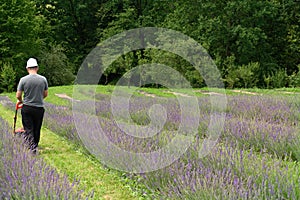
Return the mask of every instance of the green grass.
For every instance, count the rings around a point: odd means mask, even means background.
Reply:
[[[204,96],[208,95],[208,92],[224,93],[224,89],[212,88],[204,88],[198,89],[200,88],[192,89],[179,89],[157,88],[143,88],[122,86],[118,86],[121,90],[126,92],[131,93],[136,96],[143,96],[152,95],[158,97],[176,97],[176,93],[192,96]],[[96,87],[89,85],[80,85],[80,93],[83,95],[76,95],[76,99],[81,100],[93,100],[93,94],[100,94],[109,95],[113,94],[113,93],[116,88],[112,85],[105,85],[107,86],[100,85]],[[61,98],[56,95],[59,94],[65,94],[72,98],[73,98],[73,85],[69,86],[65,86],[53,87],[49,88],[49,96],[44,101],[58,105],[66,105],[70,104],[70,100]],[[231,92],[226,90],[226,94],[235,94],[237,93]],[[7,96],[12,97],[11,94],[7,94]]]
[[[113,171],[105,168],[97,161],[83,153],[83,151],[63,138],[43,127],[41,133],[41,139],[39,147],[39,155],[50,165],[56,168],[58,172],[67,174],[71,182],[76,178],[80,178],[80,187],[85,190],[85,194],[88,194],[94,191],[94,199],[115,199],[117,200],[122,199],[126,200],[139,199],[143,199],[142,197],[138,197],[125,182],[130,180],[128,180],[121,178],[119,173]],[[1,117],[6,120],[9,124],[13,125],[13,120],[14,112],[7,109],[0,105],[0,109]],[[21,126],[20,119],[17,122],[17,127]],[[132,182],[128,184],[136,184]]]
[[[291,95],[300,94],[300,88],[284,88],[268,89],[262,89],[254,88],[251,88],[247,89],[241,89],[241,91],[245,92],[249,92],[261,94],[274,95]],[[239,91],[239,89],[235,89],[231,91]]]
[[[289,88],[267,89],[259,89],[255,88],[249,89],[225,89],[227,90],[216,88],[206,88],[184,89],[178,89],[174,90],[166,88],[140,88],[136,87],[118,86],[122,88],[122,91],[126,91],[133,94],[137,96],[153,95],[159,97],[176,97],[176,94],[171,92],[175,92],[191,96],[208,96],[210,91],[211,92],[224,94],[224,90],[226,95],[300,95],[300,88]],[[45,100],[45,101],[53,104],[65,106],[71,104],[71,101],[57,96],[59,94],[64,94],[73,99],[73,84],[68,86],[49,87],[49,96]],[[96,87],[88,85],[80,86],[82,94],[78,100],[92,100],[92,94],[98,94],[111,95],[115,89],[115,86],[111,85],[100,85]],[[16,101],[15,93],[6,93],[3,95],[9,96],[11,100]]]
[[[72,97],[73,87],[73,85],[69,85],[71,86],[65,86],[51,87],[49,88],[49,92],[48,96],[45,100],[46,102],[53,103],[57,105],[64,105],[62,106],[68,105],[71,103],[70,100],[64,99],[57,96],[57,94],[65,94],[71,97]],[[15,92],[11,93],[4,93],[0,94],[2,96],[7,96],[14,102],[16,102],[17,101]]]
[[[49,92],[48,97],[44,100],[47,102],[51,103],[55,103],[57,105],[61,105],[63,106],[68,105],[72,102],[70,100],[58,97],[57,94],[65,94],[71,97],[72,97],[72,93],[73,87],[71,84],[70,86],[66,86],[50,87],[48,91]]]

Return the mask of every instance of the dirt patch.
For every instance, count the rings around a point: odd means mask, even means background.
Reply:
[[[66,94],[54,94],[57,96],[64,99],[72,100],[74,99]]]
[[[156,96],[156,95],[148,93],[144,91],[139,90],[138,92],[141,94],[142,94],[149,97],[155,98]]]
[[[195,91],[206,95],[216,95],[223,96],[227,94],[225,94],[214,92],[205,91],[199,90],[200,91]]]
[[[280,92],[284,94],[288,94],[299,95],[300,93],[298,92],[293,92],[283,91],[285,92]]]
[[[233,92],[246,94],[255,95],[260,95],[258,93],[246,91],[238,90],[230,90]]]
[[[188,97],[193,97],[187,94],[177,92],[165,91],[165,93],[168,93],[173,94],[177,96]]]
[[[72,101],[79,101],[81,100],[76,100],[66,94],[54,94],[57,96],[61,98],[66,99]]]

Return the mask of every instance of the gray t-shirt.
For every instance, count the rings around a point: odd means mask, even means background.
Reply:
[[[29,75],[22,77],[19,82],[17,89],[19,91],[24,91],[23,102],[24,105],[39,107],[43,107],[44,105],[44,100],[43,102],[44,96],[44,91],[49,89],[48,88],[48,83],[46,78],[45,77],[38,74],[29,74]]]

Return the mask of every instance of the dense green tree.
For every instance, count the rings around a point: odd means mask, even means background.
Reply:
[[[47,27],[47,23],[43,16],[36,15],[37,12],[36,7],[33,1],[23,0],[14,1],[10,0],[2,0],[0,7],[0,61],[4,63],[9,61],[17,74],[17,79],[26,72],[25,67],[27,58],[33,56],[37,56],[39,52],[44,41],[42,36],[48,28]]]
[[[40,13],[45,16],[50,23],[52,27],[53,32],[51,36],[52,38],[52,43],[54,40],[57,44],[61,44],[65,50],[65,53],[68,57],[75,65],[77,69],[81,66],[80,65],[87,54],[96,46],[99,41],[99,37],[97,35],[97,29],[103,30],[107,25],[108,22],[107,19],[97,12],[108,0],[98,1],[100,0],[91,0],[87,1],[83,0],[68,0],[64,1],[48,0],[35,0]]]
[[[52,44],[51,43],[49,49],[43,49],[41,52],[41,56],[39,68],[39,72],[46,77],[47,77],[48,83],[51,86],[66,85],[71,84],[74,79],[74,68],[73,64],[70,63],[67,57],[64,52],[64,48],[60,45]]]
[[[281,51],[283,56],[282,55],[281,65],[285,65],[287,70],[287,74],[291,74],[299,72],[299,68],[298,67],[300,63],[300,5],[299,1],[289,0],[287,1],[279,1],[283,4],[284,14],[285,12],[286,23],[288,27],[288,33],[286,38],[287,48],[286,48]]]
[[[295,13],[292,15],[297,16],[296,12],[298,4],[293,1],[260,1],[250,0],[240,1],[236,0],[224,1],[197,1],[190,0],[186,1],[178,1],[174,10],[167,18],[165,22],[166,26],[173,29],[181,31],[195,39],[203,45],[214,59],[219,59],[219,67],[222,72],[224,78],[229,71],[224,63],[228,57],[234,57],[234,67],[239,68],[252,62],[259,62],[259,68],[256,72],[260,80],[257,84],[264,86],[263,76],[274,74],[278,69],[286,68],[290,71],[294,71],[298,61],[296,61],[298,51],[295,44],[299,41],[298,36],[295,30],[298,27],[294,21],[290,26],[288,22],[291,19],[289,13]],[[292,62],[286,62],[288,56],[291,56],[285,51],[293,51],[292,56],[294,59]],[[293,12],[287,12],[287,5],[293,8]],[[298,22],[299,18],[294,16],[294,20]],[[290,38],[288,43],[287,40],[288,36]],[[193,9],[193,13],[188,11]]]
[[[166,16],[168,13],[168,7],[166,3],[162,1],[144,0],[135,0],[133,1],[126,0],[122,1],[114,1],[107,3],[106,7],[114,7],[118,8],[113,16],[111,16],[112,21],[109,23],[107,28],[102,32],[97,33],[106,39],[116,34],[121,33],[127,30],[143,27],[156,26],[163,23],[164,17],[161,16]],[[125,73],[131,70],[132,68],[142,64],[151,62],[152,58],[147,55],[145,49],[139,49],[133,51],[127,55],[122,56],[119,60],[114,63],[104,74],[107,79],[108,73],[112,72]],[[145,46],[146,42],[142,30],[137,37],[136,41],[125,41],[128,43],[139,42],[141,46]],[[138,85],[142,85],[143,80],[146,76],[146,71],[140,69],[139,81]],[[124,48],[126,48],[126,43],[124,43]],[[118,69],[113,71],[112,68]],[[171,4],[170,2],[167,4]]]
[[[12,68],[16,75],[16,81],[26,73],[25,67],[26,61],[29,57],[37,57],[43,74],[50,77],[50,83],[54,85],[66,84],[71,82],[73,75],[70,73],[76,73],[84,59],[98,43],[127,30],[142,27],[164,27],[178,31],[194,39],[204,47],[215,61],[221,72],[227,87],[265,87],[296,86],[298,81],[300,58],[300,5],[298,1],[292,0],[268,0],[264,1],[248,0],[231,0],[227,1],[215,0],[178,0],[174,1],[156,0],[68,0],[64,1],[48,0],[3,0],[0,6],[0,68],[3,68],[4,63],[11,63]],[[161,63],[174,68],[184,76],[195,87],[205,86],[202,75],[191,65],[178,55],[154,49],[138,49],[118,57],[104,72],[101,68],[101,60],[96,68],[102,70],[103,76],[99,83],[116,83],[121,76],[135,67],[148,63]],[[128,79],[129,82],[139,80],[136,84],[141,86],[145,82],[153,77],[155,73],[139,68],[132,80]],[[143,46],[148,42],[141,31],[136,39],[123,41],[125,50],[134,42]],[[90,71],[89,66],[85,70]]]

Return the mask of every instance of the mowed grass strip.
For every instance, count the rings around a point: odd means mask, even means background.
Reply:
[[[116,174],[114,172],[104,168],[101,164],[95,161],[84,154],[76,147],[65,139],[61,137],[49,130],[43,127],[41,133],[41,138],[39,146],[39,155],[50,165],[56,168],[58,172],[67,174],[70,180],[79,179],[80,181],[80,189],[84,189],[86,195],[91,193],[93,191],[94,195],[94,199],[124,200],[142,199],[142,197],[137,197],[131,189],[123,183],[124,181]],[[9,124],[13,125],[14,112],[0,105],[0,114],[2,118],[6,120]],[[18,116],[17,127],[21,126],[20,113]]]

